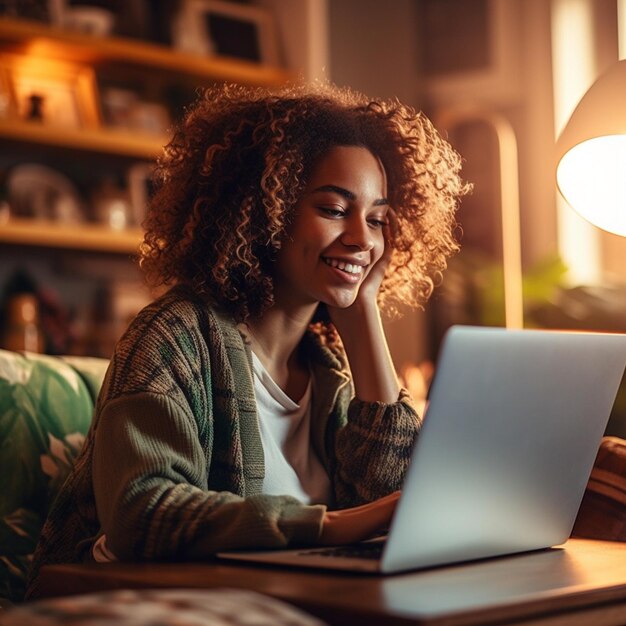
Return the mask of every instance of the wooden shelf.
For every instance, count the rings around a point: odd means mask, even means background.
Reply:
[[[187,53],[162,45],[116,37],[98,37],[57,28],[38,22],[1,16],[0,21],[0,55],[23,54],[87,65],[110,75],[123,74],[129,68],[137,75],[143,75],[188,87],[223,81],[270,87],[282,85],[292,78],[283,68],[216,56],[204,56]],[[53,154],[61,154],[74,151],[129,159],[153,160],[160,155],[169,138],[102,126],[66,127],[35,123],[16,118],[13,110],[11,116],[0,119],[0,141],[6,144],[1,152],[8,154],[16,148],[36,146],[51,149]],[[102,225],[87,223],[75,225],[11,217],[8,221],[0,222],[0,243],[11,245],[132,255],[137,252],[142,236],[140,229],[114,231]]]
[[[115,231],[103,225],[87,223],[74,225],[62,224],[51,221],[20,218],[12,218],[0,224],[0,242],[6,244],[99,252],[131,255],[136,253],[142,240],[142,231],[138,228],[126,229],[122,231]]]
[[[0,138],[34,144],[94,152],[99,153],[151,160],[158,156],[169,138],[137,133],[131,133],[106,127],[98,128],[72,128],[34,123],[12,118],[0,119]]]
[[[213,81],[228,81],[263,86],[278,86],[288,81],[292,76],[283,68],[222,57],[197,55],[179,51],[165,46],[129,39],[106,37],[101,38],[65,30],[36,22],[2,17],[0,21],[0,40],[2,49],[6,52],[24,53],[88,64],[94,66],[102,64],[128,64],[180,76],[188,76]]]

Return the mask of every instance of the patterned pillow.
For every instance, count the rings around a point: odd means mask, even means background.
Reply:
[[[56,357],[26,353],[21,354],[0,350],[0,479],[2,483],[0,501],[0,597],[16,601],[23,597],[25,582],[35,546],[49,507],[70,470],[73,461],[80,449],[92,418],[94,399],[109,362],[100,359],[71,359],[67,361]]]

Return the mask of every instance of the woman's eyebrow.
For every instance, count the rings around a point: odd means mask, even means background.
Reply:
[[[315,189],[310,193],[325,192],[332,192],[337,194],[351,201],[356,200],[356,195],[349,190],[336,185],[328,184],[330,185],[324,185]],[[387,198],[381,198],[373,201],[373,206],[377,206],[388,205],[389,203]]]

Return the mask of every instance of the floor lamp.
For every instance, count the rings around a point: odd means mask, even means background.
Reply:
[[[485,123],[495,131],[498,147],[500,182],[500,211],[501,211],[505,316],[505,327],[514,329],[522,328],[524,319],[523,302],[520,213],[519,198],[518,151],[516,135],[510,122],[503,116],[495,112],[476,106],[448,108],[437,114],[437,125],[449,132],[462,124],[481,121]]]
[[[626,237],[626,59],[617,62],[594,83],[585,94],[575,109],[557,141],[557,187],[569,205],[588,221],[602,229]]]

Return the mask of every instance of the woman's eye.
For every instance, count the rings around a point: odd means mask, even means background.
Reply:
[[[371,225],[376,228],[382,228],[387,225],[389,223],[387,219],[371,219],[372,220],[369,220],[370,225]]]
[[[346,213],[342,208],[336,207],[323,206],[319,207],[322,212],[331,217],[341,217]]]

